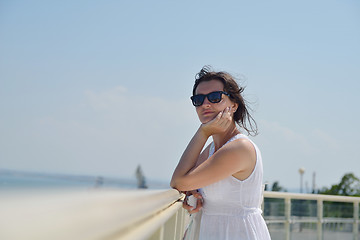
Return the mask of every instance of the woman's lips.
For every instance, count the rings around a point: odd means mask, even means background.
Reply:
[[[215,112],[211,111],[205,111],[201,114],[206,115],[213,114]]]

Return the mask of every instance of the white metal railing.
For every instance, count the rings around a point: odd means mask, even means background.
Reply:
[[[185,226],[187,215],[181,206],[182,195],[175,190],[129,190],[125,191],[95,190],[78,192],[70,191],[54,192],[0,193],[0,240],[65,240],[89,240],[148,239],[155,240],[181,239]]]
[[[10,193],[0,192],[0,240],[61,240],[65,239],[74,240],[118,240],[122,239],[137,240],[143,239],[158,240],[180,240],[182,236],[188,220],[188,214],[181,208],[183,195],[174,190],[128,190],[124,191],[114,190],[91,190],[87,191],[26,192]],[[271,224],[283,224],[283,236],[274,239],[310,239],[301,234],[294,238],[292,225],[308,223],[316,226],[315,232],[311,239],[327,239],[331,239],[324,235],[323,224],[346,224],[352,226],[352,239],[359,240],[359,197],[347,197],[311,194],[297,194],[278,192],[264,192],[264,199],[283,199],[284,209],[282,216],[271,216],[264,214],[271,233]],[[324,202],[343,202],[352,203],[353,209],[352,218],[334,218],[324,217]],[[316,202],[316,216],[298,217],[292,213],[292,205],[294,200],[312,200]]]
[[[273,192],[265,191],[264,194],[265,201],[267,198],[278,199],[284,199],[284,215],[279,217],[265,216],[265,219],[268,225],[279,223],[284,225],[284,232],[285,236],[280,239],[294,239],[291,235],[291,224],[302,223],[309,223],[316,224],[316,239],[320,240],[325,239],[324,237],[323,224],[329,223],[352,224],[352,239],[356,240],[360,239],[359,236],[359,209],[360,197],[355,197],[335,196],[316,194],[299,194],[279,192]],[[329,202],[352,203],[353,209],[352,218],[334,218],[324,217],[324,202]],[[311,200],[316,201],[316,216],[314,217],[311,216],[307,217],[297,217],[292,214],[292,200]],[[269,227],[270,233],[272,229]],[[298,239],[306,239],[301,237]],[[264,209],[264,203],[263,206]]]

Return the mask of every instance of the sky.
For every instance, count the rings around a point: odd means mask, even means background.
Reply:
[[[215,71],[226,71],[234,75],[245,89],[244,96],[251,104],[259,129],[259,135],[252,138],[261,149],[264,167],[264,181],[270,185],[277,181],[286,189],[295,189],[300,187],[299,168],[304,168],[304,190],[311,191],[314,172],[316,188],[328,187],[339,182],[344,174],[352,172],[359,177],[360,117],[359,105],[360,101],[360,3],[354,0],[250,1],[93,1],[0,0],[0,168],[27,171],[108,176],[133,179],[136,167],[140,164],[147,178],[168,182],[185,147],[200,125],[190,98],[195,75],[205,65],[211,65]]]

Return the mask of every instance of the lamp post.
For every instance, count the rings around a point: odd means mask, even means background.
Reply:
[[[303,193],[303,175],[305,171],[305,168],[301,167],[300,169],[299,167],[300,181],[300,193]]]

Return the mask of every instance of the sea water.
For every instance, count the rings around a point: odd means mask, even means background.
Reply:
[[[69,175],[63,174],[35,173],[0,169],[0,191],[24,190],[43,189],[50,189],[54,190],[59,189],[90,189],[101,188],[124,189],[137,189],[137,184],[136,179],[127,179],[96,176]],[[167,187],[165,183],[158,182],[156,183],[148,184],[149,188],[158,189]]]

